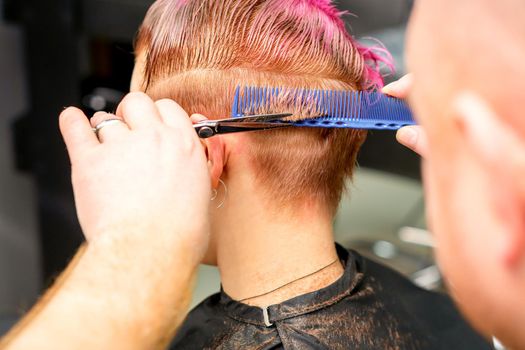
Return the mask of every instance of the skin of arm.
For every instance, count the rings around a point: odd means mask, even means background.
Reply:
[[[84,246],[78,253],[68,268],[45,295],[38,304],[5,339],[5,349],[163,349],[185,317],[191,296],[191,289],[196,267],[191,258],[184,250],[165,252],[174,255],[172,261],[167,262],[154,252],[145,253],[143,248],[148,242],[132,241],[123,242],[111,241]],[[119,250],[121,254],[115,254],[114,250]],[[136,256],[140,251],[142,256]]]
[[[208,244],[207,210],[211,189],[205,154],[186,113],[175,102],[164,100],[153,103],[146,95],[136,93],[127,95],[116,114],[125,122],[105,127],[97,139],[87,118],[78,109],[68,109],[60,116],[60,126],[72,161],[72,179],[78,216],[87,241],[65,271],[31,311],[0,343],[0,349],[160,349],[165,347],[186,315],[195,272]],[[116,117],[99,113],[91,123]]]

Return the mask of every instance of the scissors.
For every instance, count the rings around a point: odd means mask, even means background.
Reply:
[[[216,120],[207,120],[193,125],[199,137],[203,139],[208,138],[220,134],[226,134],[240,132],[275,129],[292,126],[294,124],[284,121],[285,118],[292,116],[292,113],[281,113],[277,114],[265,114]],[[274,123],[277,121],[281,121],[281,123]]]

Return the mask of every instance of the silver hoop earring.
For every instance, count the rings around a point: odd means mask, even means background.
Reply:
[[[210,201],[214,201],[217,197],[218,196],[218,192],[217,189],[212,189],[212,197],[211,195]]]
[[[223,207],[226,200],[228,194],[228,190],[226,185],[222,179],[219,179],[219,183],[224,187],[224,196],[221,202],[217,207],[217,209]],[[211,201],[214,201],[218,196],[218,191],[217,189],[213,189],[212,194]]]

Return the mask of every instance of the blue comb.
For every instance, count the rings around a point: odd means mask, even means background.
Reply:
[[[249,115],[265,113],[273,109],[281,109],[278,111],[283,113],[283,109],[290,108],[286,112],[292,113],[296,110],[301,111],[307,110],[309,116],[316,116],[308,119],[285,121],[299,127],[344,128],[390,130],[396,130],[404,126],[416,124],[412,112],[405,101],[385,95],[379,92],[356,91],[315,90],[291,88],[257,87],[237,87],[232,110],[232,118],[237,118]]]

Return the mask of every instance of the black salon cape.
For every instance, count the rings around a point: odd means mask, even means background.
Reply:
[[[344,275],[331,285],[316,292],[309,293],[268,308],[270,327],[265,325],[262,309],[246,305],[233,300],[223,292],[213,295],[204,301],[191,312],[172,343],[171,349],[255,349],[259,350],[294,349],[398,349],[402,350],[417,349],[445,349],[449,350],[492,349],[490,345],[467,325],[447,296],[426,291],[416,286],[397,272],[338,246],[338,254],[345,267]]]

